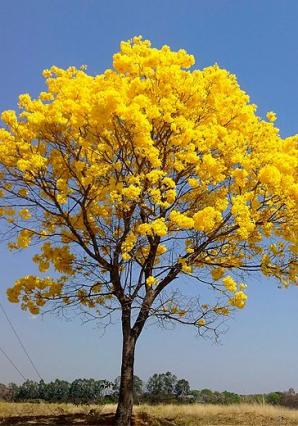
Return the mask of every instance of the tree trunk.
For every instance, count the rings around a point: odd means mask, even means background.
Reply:
[[[117,409],[115,419],[115,424],[118,426],[131,426],[132,413],[133,407],[133,384],[134,362],[135,345],[136,341],[131,332],[130,327],[126,327],[123,323],[123,343],[122,354],[121,377],[119,396]]]

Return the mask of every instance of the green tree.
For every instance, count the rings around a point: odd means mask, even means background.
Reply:
[[[179,379],[176,384],[175,387],[175,392],[176,396],[180,396],[178,397],[184,396],[190,394],[190,386],[188,381],[184,379]]]
[[[225,392],[222,392],[223,399],[223,403],[228,405],[229,404],[234,404],[239,403],[241,402],[241,398],[240,395],[237,394],[232,392],[227,391],[223,391]]]
[[[30,380],[26,380],[23,384],[18,387],[17,398],[17,399],[22,401],[38,399],[39,397],[39,386],[37,382]]]
[[[70,386],[70,384],[66,381],[57,379],[47,384],[46,385],[44,391],[45,398],[47,401],[54,402],[67,402],[69,398]]]
[[[162,373],[160,374],[156,373],[148,379],[147,386],[147,390],[149,394],[154,395],[174,395],[174,392],[177,381],[177,377],[173,374],[170,372],[165,372],[167,373]]]
[[[280,405],[281,402],[283,397],[283,393],[281,392],[271,392],[265,396],[265,399],[266,403],[273,405]]]
[[[102,401],[103,395],[104,397],[104,392],[111,384],[105,380],[97,381],[93,379],[77,379],[71,383],[69,391],[69,399],[73,402],[77,404],[83,404],[96,403]]]

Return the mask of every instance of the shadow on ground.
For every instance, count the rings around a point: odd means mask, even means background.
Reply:
[[[92,413],[90,414],[69,414],[30,416],[17,416],[6,418],[0,418],[0,426],[13,425],[17,426],[36,425],[77,425],[81,425],[114,426],[114,414],[102,414]],[[133,416],[132,426],[176,426],[174,423],[165,419],[161,420],[149,416],[145,413],[141,413],[136,416]]]

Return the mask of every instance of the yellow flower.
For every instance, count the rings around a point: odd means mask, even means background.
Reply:
[[[27,197],[28,195],[28,190],[23,188],[18,191],[20,192],[18,192],[21,197]]]
[[[229,315],[230,312],[228,307],[217,307],[213,308],[213,310],[216,314],[225,316]]]
[[[19,232],[17,239],[17,246],[20,248],[25,248],[29,246],[31,241],[32,236],[32,232],[30,230],[24,229]]]
[[[156,285],[156,278],[152,276],[149,276],[146,280],[146,284],[150,287],[154,285],[155,283]]]
[[[266,116],[268,120],[272,122],[276,121],[276,117],[277,118],[275,113],[271,111],[267,113]]]
[[[20,217],[24,220],[26,220],[30,218],[31,218],[31,214],[29,210],[26,208],[22,209],[19,212]]]
[[[228,291],[235,292],[237,289],[237,285],[233,278],[229,276],[223,278],[223,282],[225,287]]]
[[[128,198],[133,199],[135,200],[139,195],[141,191],[141,188],[134,185],[130,185],[129,187],[123,189],[122,191],[123,195],[127,197]]]
[[[165,219],[163,218],[159,218],[152,222],[151,223],[151,227],[154,233],[159,236],[166,236],[167,234],[167,227],[165,223]]]
[[[210,231],[217,225],[222,218],[221,214],[212,207],[207,207],[194,214],[193,218],[194,222],[194,228],[199,231],[209,232]]]
[[[216,280],[217,280],[221,279],[225,271],[224,268],[220,267],[219,267],[212,269],[211,274],[213,279]]]
[[[151,225],[147,223],[143,223],[143,224],[138,225],[137,230],[139,234],[144,235],[151,235],[152,233],[152,229]]]
[[[193,178],[189,178],[188,181],[189,185],[194,188],[198,187],[199,185],[199,181],[197,179]]]
[[[155,273],[163,279],[168,276],[179,284],[179,274],[210,275],[210,280],[223,280],[222,286],[214,284],[226,301],[214,309],[214,314],[228,315],[233,306],[243,308],[246,302],[245,287],[228,275],[229,271],[254,263],[252,259],[260,259],[260,271],[266,276],[272,276],[286,285],[297,284],[297,216],[298,194],[297,172],[298,166],[298,135],[282,138],[274,123],[276,115],[270,111],[265,120],[259,118],[247,95],[240,87],[235,76],[216,65],[193,70],[194,58],[184,50],[174,51],[168,46],[153,48],[148,40],[137,37],[121,43],[120,50],[114,55],[112,67],[99,75],[89,75],[85,67],[64,69],[54,66],[44,72],[47,88],[35,98],[26,93],[19,97],[18,111],[3,111],[0,132],[0,164],[1,198],[0,217],[15,231],[27,218],[26,226],[9,245],[10,249],[27,248],[34,236],[34,244],[39,250],[33,259],[42,273],[49,269],[62,277],[55,280],[31,276],[18,279],[9,293],[9,299],[34,312],[54,297],[67,304],[79,303],[92,310],[102,305],[110,308],[115,293],[109,275],[116,267],[125,297],[134,294],[138,280],[132,272],[131,285],[126,285],[130,268],[145,271],[146,275]],[[90,293],[92,265],[96,263],[103,282],[100,294]],[[151,275],[136,297],[141,302],[146,292],[154,293],[157,278]],[[176,305],[165,302],[169,312],[179,315],[184,311],[178,300]],[[78,292],[79,278],[83,278],[84,287]],[[22,197],[24,206],[14,210],[11,206],[20,206]]]
[[[281,179],[281,175],[279,171],[275,166],[271,165],[266,165],[260,170],[259,174],[259,178],[260,182],[266,184],[274,186],[278,186],[280,183]]]
[[[242,291],[237,291],[233,297],[229,299],[229,301],[231,305],[236,307],[240,309],[241,309],[245,306],[247,299],[247,295]]]
[[[187,229],[193,228],[194,224],[194,220],[186,215],[174,210],[170,213],[169,217],[171,221],[172,222],[180,228]]]
[[[17,166],[21,171],[25,171],[30,170],[30,168],[31,166],[29,161],[25,160],[20,160],[17,162]]]
[[[167,253],[167,247],[162,244],[159,244],[157,248],[157,255],[161,255],[165,253],[166,251]]]

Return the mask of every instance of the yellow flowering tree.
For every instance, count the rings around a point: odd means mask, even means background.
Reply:
[[[123,343],[120,394],[116,417],[118,425],[131,425],[133,370],[135,345],[147,319],[153,316],[196,326],[201,334],[217,328],[218,321],[236,308],[244,308],[246,301],[245,272],[262,272],[265,276],[277,278],[284,286],[297,283],[297,212],[298,194],[297,171],[297,136],[282,139],[274,123],[276,114],[269,112],[265,121],[256,115],[256,107],[239,87],[235,76],[215,65],[201,70],[191,69],[195,59],[183,50],[174,53],[167,45],[159,49],[152,48],[149,41],[137,37],[121,44],[120,52],[114,55],[112,68],[97,76],[88,75],[84,67],[63,69],[53,67],[43,73],[48,88],[33,100],[27,93],[19,97],[18,111],[6,111],[2,113],[3,126],[0,130],[1,204],[0,212],[10,239],[10,250],[34,246],[36,250],[33,260],[38,266],[41,274],[37,276],[28,275],[17,280],[8,291],[8,300],[37,315],[46,304],[53,303],[63,306],[78,306],[95,317],[106,316],[120,309],[123,335]],[[201,304],[198,297],[203,287],[209,287],[215,295],[214,303]]]

